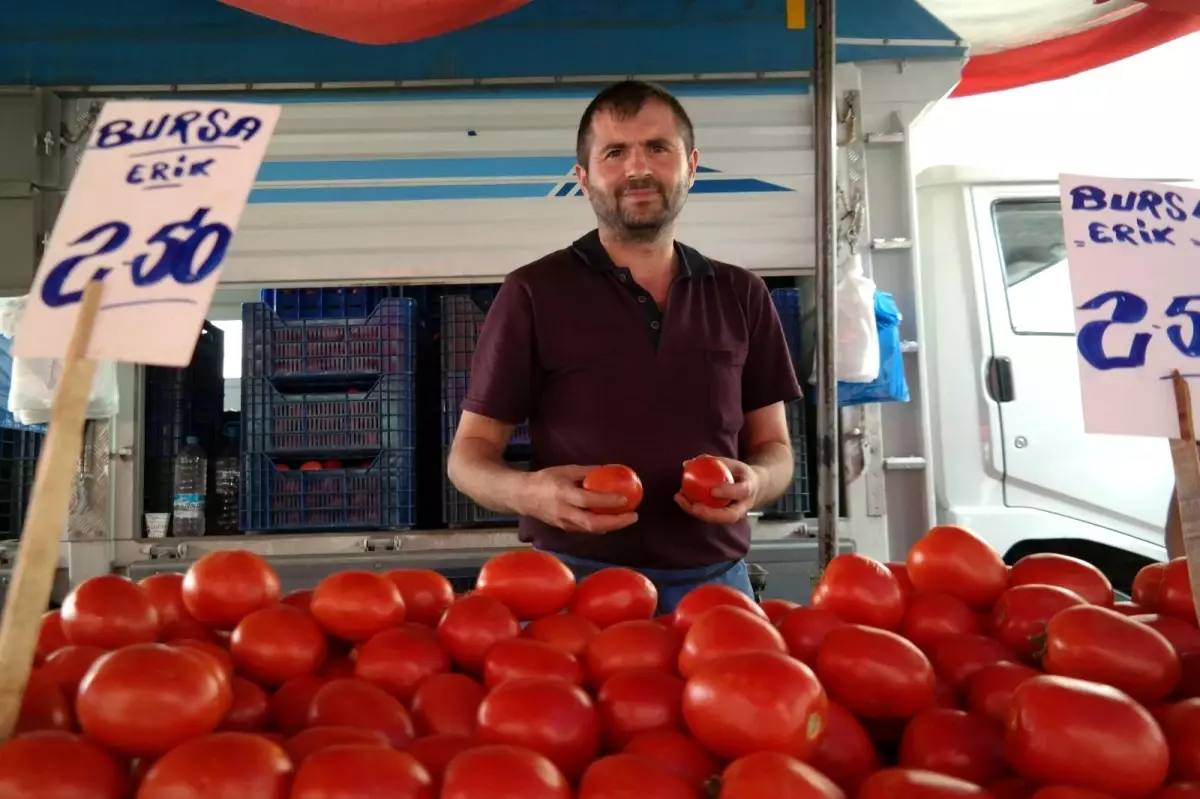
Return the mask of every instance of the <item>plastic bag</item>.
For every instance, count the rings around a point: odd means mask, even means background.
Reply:
[[[17,422],[24,425],[35,425],[48,422],[52,403],[62,376],[62,362],[56,359],[26,358],[11,358],[11,376],[8,391],[7,407]],[[96,367],[85,418],[96,420],[109,418],[116,415],[119,405],[116,364],[111,362],[98,362]],[[26,296],[0,299],[0,335],[11,340],[18,331],[25,307]]]
[[[877,291],[874,296],[874,313],[879,343],[879,366],[877,378],[868,383],[854,383],[838,381],[838,403],[841,407],[864,404],[888,402],[908,402],[910,398],[905,373],[899,326],[902,317],[891,294]]]
[[[879,336],[876,319],[875,304],[876,284],[863,271],[861,258],[854,254],[847,263],[835,286],[836,339],[835,346],[835,372],[840,383],[870,383],[879,375]],[[815,360],[809,383],[817,383],[816,365]]]

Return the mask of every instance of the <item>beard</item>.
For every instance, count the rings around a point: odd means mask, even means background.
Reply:
[[[633,242],[647,242],[655,240],[672,225],[686,202],[688,187],[687,178],[682,178],[670,187],[665,186],[652,178],[646,177],[628,181],[611,192],[603,192],[592,186],[589,199],[599,222],[623,240]],[[629,198],[625,195],[630,191],[652,189],[656,194],[652,196]]]

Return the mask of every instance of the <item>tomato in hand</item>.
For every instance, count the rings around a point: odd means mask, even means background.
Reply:
[[[329,681],[314,694],[309,710],[309,726],[343,726],[377,730],[385,734],[393,747],[402,748],[415,736],[414,725],[408,712],[399,701],[379,687],[356,679],[335,679]]]
[[[454,602],[454,592],[450,581],[443,575],[433,570],[421,569],[401,569],[386,572],[383,576],[395,584],[400,592],[405,608],[405,620],[429,627],[435,628],[445,610]]]
[[[65,799],[125,799],[129,787],[129,778],[123,764],[99,746],[71,733],[63,732],[33,732],[11,739],[0,746],[0,796],[13,798],[61,797]]]
[[[437,641],[446,651],[454,663],[464,670],[474,674],[481,674],[485,653],[497,641],[519,637],[521,630],[520,624],[511,610],[497,599],[478,594],[472,594],[457,601],[448,608],[436,630]]]
[[[735,482],[732,473],[726,464],[714,456],[702,455],[684,462],[680,492],[690,502],[715,508],[723,508],[731,504],[731,500],[713,496],[712,490],[719,487],[731,485]]]
[[[826,637],[831,630],[843,626],[847,623],[828,610],[819,610],[807,607],[799,607],[786,615],[778,624],[778,628],[786,643],[791,656],[805,663],[811,667],[815,667],[817,654]]]
[[[682,728],[681,707],[684,681],[677,676],[660,671],[623,671],[608,679],[597,692],[596,704],[605,742],[612,751],[620,751],[638,733],[656,729],[677,730]]]
[[[521,634],[524,638],[548,644],[573,657],[580,658],[593,638],[600,632],[600,628],[586,617],[569,613],[560,613],[534,620],[526,625]]]
[[[903,636],[927,653],[931,652],[937,643],[952,635],[984,633],[982,618],[963,602],[957,598],[944,594],[929,593],[913,596],[907,606],[900,630]]]
[[[1075,593],[1090,604],[1111,607],[1114,601],[1114,592],[1110,581],[1101,570],[1092,564],[1080,559],[1056,553],[1035,553],[1022,558],[1013,565],[1009,581],[1009,587],[1034,584],[1051,585],[1067,589]]]
[[[184,577],[181,590],[184,607],[190,615],[203,624],[219,629],[232,630],[242,618],[254,611],[275,604],[281,597],[281,586],[277,573],[264,558],[244,550],[223,550],[207,553],[190,566]]]
[[[516,797],[523,799],[573,799],[570,786],[560,771],[544,756],[522,746],[491,745],[473,748],[461,754],[449,763],[444,774],[440,799],[478,799],[489,796]]]
[[[1028,666],[1019,663],[1002,661],[985,665],[974,672],[966,682],[966,704],[970,711],[984,718],[988,718],[1002,725],[1006,724],[1012,695],[1018,686],[1030,679],[1039,676],[1040,672]]]
[[[930,658],[937,675],[955,688],[962,688],[974,673],[989,664],[1000,662],[1018,662],[1017,655],[1008,647],[996,639],[983,635],[965,634],[947,637],[937,644],[931,653]]]
[[[630,621],[618,623],[602,631],[590,642],[582,660],[591,685],[599,686],[614,675],[623,671],[638,670],[655,670],[674,674],[682,641],[677,632],[652,621]]]
[[[479,706],[475,734],[483,742],[527,747],[549,758],[570,781],[576,780],[600,751],[600,730],[598,716],[592,700],[580,687],[557,678],[528,678],[506,681],[494,687]]]
[[[856,717],[835,700],[829,700],[826,732],[817,750],[808,762],[830,778],[851,796],[856,795],[863,780],[880,768],[880,758],[874,743]]]
[[[293,608],[281,604],[252,612],[242,619],[234,630],[230,642],[230,654],[233,662],[239,671],[265,685],[272,686],[279,685],[294,677],[316,672],[327,656],[326,636],[311,617]]]
[[[588,473],[582,481],[582,486],[585,490],[603,494],[614,494],[625,498],[625,505],[615,508],[594,508],[594,512],[611,514],[628,513],[637,509],[643,498],[643,486],[637,474],[627,466],[615,464],[597,467]]]
[[[637,755],[660,765],[681,776],[698,790],[704,790],[709,780],[720,773],[720,762],[692,737],[680,731],[660,729],[646,731],[636,734],[624,748],[623,753]]]
[[[993,608],[991,616],[992,635],[1027,661],[1035,661],[1043,648],[1047,622],[1054,616],[1067,608],[1086,604],[1081,597],[1067,589],[1046,585],[1023,585],[1005,591]]]
[[[695,620],[712,608],[721,605],[731,605],[745,610],[766,620],[766,613],[747,595],[729,586],[715,583],[706,583],[691,590],[681,599],[671,617],[671,622],[674,628],[681,636],[686,634]]]
[[[138,790],[137,799],[176,799],[183,796],[194,797],[203,796],[254,797],[258,799],[287,799],[293,770],[292,764],[282,747],[259,735],[239,732],[220,732],[188,740],[166,753],[149,768]]]
[[[841,788],[815,768],[779,752],[765,751],[750,754],[736,760],[726,767],[721,778],[720,799],[763,799],[767,797],[803,797],[807,799],[845,799],[845,794]]]
[[[474,732],[478,709],[487,693],[484,687],[469,677],[456,673],[445,673],[429,677],[419,686],[414,694],[411,705],[414,724],[420,735],[441,734],[464,736],[472,736]]]
[[[325,749],[312,753],[297,770],[289,799],[344,799],[351,796],[386,796],[390,799],[435,799],[432,777],[415,757],[408,753],[378,746],[349,744]]]
[[[857,553],[845,553],[835,557],[826,568],[812,594],[810,604],[813,609],[830,611],[843,621],[891,630],[899,629],[905,614],[904,596],[899,583],[894,574],[882,563]]]
[[[905,563],[914,589],[923,593],[942,593],[958,598],[973,608],[980,611],[989,609],[1006,589],[1008,580],[1008,569],[1002,558],[987,542],[964,528],[952,525],[941,525],[933,528],[911,548]]]
[[[449,672],[451,664],[449,656],[433,637],[404,628],[399,627],[381,631],[359,647],[354,663],[354,676],[382,688],[402,702],[409,703],[420,684],[434,675]]]
[[[1158,598],[1162,585],[1166,563],[1156,562],[1142,567],[1136,574],[1132,584],[1131,593],[1132,601],[1152,612],[1157,610]]]
[[[934,697],[935,678],[931,662],[915,645],[895,633],[858,625],[847,625],[830,631],[818,654],[816,671],[830,696],[860,717],[880,719],[908,718],[930,705]]]
[[[658,592],[652,581],[637,571],[618,567],[610,567],[594,572],[580,581],[568,606],[568,612],[586,618],[602,629],[623,621],[650,619],[654,617],[658,603]]]
[[[365,641],[377,633],[397,625],[405,620],[405,606],[399,590],[393,582],[380,574],[361,570],[338,572],[323,578],[316,586],[311,601],[311,613],[324,631],[333,636],[349,642]]]
[[[787,653],[787,646],[778,630],[764,618],[737,607],[722,605],[713,608],[695,621],[684,637],[678,659],[678,671],[685,678],[690,677],[703,665],[722,656],[739,652],[760,651]]]
[[[986,718],[957,710],[933,708],[921,712],[910,721],[902,736],[898,765],[905,768],[926,770],[955,777],[981,785],[986,785],[1006,775],[1007,769],[1004,759],[1004,729]]]
[[[270,719],[270,705],[269,698],[264,690],[257,685],[240,676],[234,676],[231,681],[231,704],[218,729],[248,732],[255,732],[265,729]]]
[[[576,578],[567,566],[551,554],[532,549],[516,549],[493,556],[484,564],[477,579],[474,593],[497,600],[505,605],[522,621],[558,613],[567,606],[576,588]]]
[[[86,579],[73,589],[64,600],[61,610],[61,626],[68,643],[91,646],[109,650],[132,644],[149,643],[157,640],[162,629],[157,610],[147,594],[128,578],[113,574],[106,574]]]
[[[865,780],[856,799],[992,799],[992,794],[978,785],[950,776],[923,770],[900,768],[889,768],[877,772]]]
[[[635,796],[663,799],[696,799],[695,789],[682,777],[650,760],[631,754],[617,754],[601,758],[589,765],[580,783],[577,799],[618,799]]]

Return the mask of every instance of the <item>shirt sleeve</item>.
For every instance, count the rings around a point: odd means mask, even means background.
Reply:
[[[520,424],[530,417],[536,366],[534,323],[531,300],[527,285],[513,274],[505,279],[484,320],[474,352],[466,397],[462,405],[463,410],[510,424]]]
[[[747,358],[743,372],[743,411],[748,413],[780,402],[786,403],[799,399],[803,396],[780,319],[765,283],[756,275],[751,275],[746,312],[749,334]]]

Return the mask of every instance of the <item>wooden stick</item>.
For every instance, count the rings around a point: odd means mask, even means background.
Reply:
[[[60,541],[67,522],[77,466],[83,442],[83,431],[96,363],[86,358],[99,305],[102,283],[93,280],[86,288],[65,360],[61,380],[52,404],[49,424],[41,455],[37,462],[31,502],[23,526],[12,583],[6,599],[0,629],[0,742],[11,738],[18,719],[24,693],[32,667],[42,619],[49,602],[58,565]]]
[[[1200,614],[1200,532],[1200,451],[1197,446],[1190,391],[1187,381],[1177,369],[1172,375],[1179,421],[1179,437],[1170,441],[1170,445],[1176,481],[1177,504],[1181,522],[1183,542],[1195,610]]]

